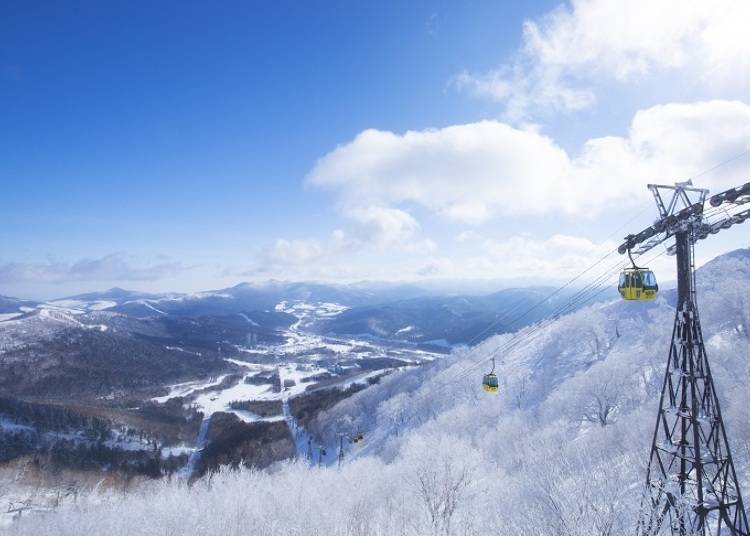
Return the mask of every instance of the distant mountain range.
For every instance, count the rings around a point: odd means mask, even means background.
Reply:
[[[553,293],[551,288],[509,289],[485,296],[439,296],[413,285],[364,284],[339,286],[310,283],[271,282],[262,284],[243,284],[220,290],[188,294],[151,294],[117,288],[77,295],[42,303],[6,297],[0,298],[0,387],[10,393],[31,395],[80,392],[100,396],[114,389],[138,389],[226,370],[228,366],[221,357],[241,347],[284,342],[286,330],[299,319],[289,305],[304,303],[339,303],[337,314],[320,316],[302,326],[303,330],[335,337],[360,338],[414,344],[433,349],[480,341],[494,334],[516,329],[551,314],[570,297],[570,292]]]
[[[24,308],[30,309],[35,307],[40,303],[29,300],[24,300],[0,295],[0,314],[6,314],[21,313]]]
[[[105,291],[80,294],[50,301],[48,304],[87,311],[104,310],[140,317],[149,317],[166,314],[181,316],[222,315],[251,311],[273,310],[282,301],[325,302],[336,303],[350,307],[383,303],[400,299],[436,295],[435,291],[426,290],[416,285],[376,283],[368,284],[336,285],[315,283],[270,281],[263,283],[244,283],[224,289],[194,293],[173,293],[153,294],[114,288]],[[9,298],[0,298],[1,311],[7,313],[17,312],[22,305],[35,306],[39,303]]]
[[[264,283],[244,283],[224,289],[194,293],[174,293],[154,294],[115,288],[104,291],[76,295],[43,303],[0,296],[0,312],[7,319],[37,314],[39,308],[58,309],[78,314],[98,312],[118,313],[135,319],[170,318],[224,317],[241,314],[261,327],[272,329],[278,326],[278,318],[271,315],[283,302],[334,303],[345,306],[348,310],[341,314],[308,327],[319,333],[367,336],[401,341],[422,342],[432,341],[445,345],[477,342],[493,334],[515,329],[551,314],[570,297],[574,290],[553,293],[554,289],[546,287],[534,287],[507,289],[484,296],[468,295],[448,296],[410,284],[362,283],[347,285],[333,285],[316,283],[271,281]],[[604,295],[602,299],[615,298],[614,291]]]
[[[532,287],[530,288],[508,289],[484,296],[432,296],[404,299],[392,302],[354,307],[337,316],[322,321],[315,328],[322,333],[368,336],[393,340],[449,345],[462,344],[475,344],[495,334],[512,331],[553,314],[575,294],[574,290],[557,291],[548,287]],[[601,296],[599,300],[615,298],[615,289]]]

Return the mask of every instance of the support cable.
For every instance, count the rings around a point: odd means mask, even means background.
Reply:
[[[533,326],[529,329],[525,328],[514,333],[509,340],[500,347],[492,351],[490,355],[477,360],[473,360],[469,366],[465,367],[445,380],[436,383],[438,385],[431,386],[431,390],[410,400],[412,405],[420,402],[438,393],[441,389],[459,381],[467,376],[480,366],[484,365],[501,353],[508,353],[522,348],[539,337],[549,325],[574,309],[580,304],[585,304],[609,289],[610,279],[613,275],[620,272],[626,263],[620,262],[608,269],[594,281],[596,282],[588,285],[567,302],[557,309],[553,315]],[[664,251],[649,259],[649,263],[662,256]],[[500,366],[504,363],[505,359],[501,359]]]
[[[524,315],[530,312],[548,301],[563,290],[571,285],[613,254],[618,249],[616,248],[609,252],[593,264],[545,297],[533,306],[531,310],[526,311]],[[512,313],[514,306],[522,304],[525,299],[521,298],[511,305],[503,316],[495,319],[486,327],[467,342],[466,345],[469,346],[479,341],[481,337],[500,322],[509,318]],[[630,218],[611,232],[604,240],[605,242],[612,238],[633,221],[644,213],[648,209],[643,209]]]

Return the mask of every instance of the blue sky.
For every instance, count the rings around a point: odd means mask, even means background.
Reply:
[[[553,2],[221,2],[97,2],[55,3],[5,2],[0,9],[0,189],[3,212],[0,293],[45,298],[116,285],[149,290],[198,290],[265,278],[354,280],[358,279],[487,278],[526,282],[555,282],[608,247],[611,231],[648,205],[645,176],[669,182],[703,169],[750,144],[743,99],[748,89],[746,37],[720,38],[733,30],[730,19],[696,11],[675,23],[676,40],[665,43],[649,22],[602,37],[599,30],[623,18],[617,3],[606,1],[572,5]],[[675,157],[702,139],[701,130],[673,145],[642,150],[661,129],[720,122],[727,115],[738,119],[687,159]],[[623,20],[671,19],[668,6],[657,12],[636,1]],[[706,177],[709,187],[733,186],[750,165],[739,161],[723,176]],[[749,243],[734,230],[705,250],[706,257]],[[729,3],[724,11],[745,9],[742,3]],[[699,27],[702,39],[683,39]],[[648,210],[633,225],[648,224]],[[645,126],[633,127],[640,110]],[[571,256],[560,265],[561,251]],[[673,104],[684,108],[653,108]]]

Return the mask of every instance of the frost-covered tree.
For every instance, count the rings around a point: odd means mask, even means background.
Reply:
[[[573,393],[572,404],[583,420],[603,426],[610,424],[615,412],[625,403],[628,397],[627,391],[632,384],[630,380],[630,371],[619,363],[604,362],[596,364],[577,378],[570,387]]]
[[[428,437],[415,437],[406,445],[401,463],[406,465],[406,481],[412,492],[422,507],[429,529],[429,533],[435,536],[448,536],[453,533],[453,525],[456,515],[468,500],[472,486],[476,485],[479,464],[477,452],[470,444],[452,437],[438,437],[427,443]]]

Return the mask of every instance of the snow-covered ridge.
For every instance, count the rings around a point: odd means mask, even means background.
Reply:
[[[95,311],[104,310],[117,306],[117,302],[106,300],[83,301],[81,300],[64,299],[62,300],[56,300],[48,303],[47,305],[67,309]]]

